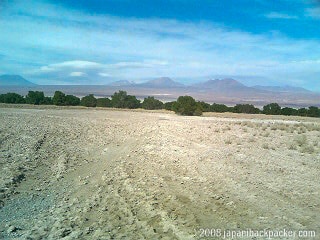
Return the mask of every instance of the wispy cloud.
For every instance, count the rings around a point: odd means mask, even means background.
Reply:
[[[270,13],[263,15],[266,17],[270,19],[298,19],[298,16],[286,14],[287,13],[274,12],[270,12]]]
[[[117,74],[117,72],[121,70],[123,71],[134,70],[158,68],[163,66],[167,66],[169,63],[162,61],[150,60],[139,62],[120,62],[108,64],[95,62],[86,61],[78,60],[68,61],[58,63],[50,64],[46,66],[42,66],[31,71],[28,72],[35,76],[39,75],[48,74],[58,74],[60,75],[72,71],[68,76],[77,77],[81,77],[85,76],[89,74],[96,74],[102,77],[109,77],[113,75],[111,73]]]
[[[69,76],[74,77],[79,77],[86,76],[86,73],[82,72],[71,72]]]
[[[67,61],[59,63],[50,64],[46,66],[43,66],[38,69],[34,70],[34,73],[41,73],[56,72],[68,69],[98,69],[102,67],[103,65],[98,63],[86,61],[77,60],[75,61]]]
[[[308,8],[306,11],[306,15],[313,18],[318,19],[320,19],[320,7],[317,7],[313,8]]]
[[[111,77],[111,75],[107,73],[101,72],[97,74],[100,76],[103,77]]]

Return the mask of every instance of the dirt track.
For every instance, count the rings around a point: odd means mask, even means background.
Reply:
[[[0,238],[45,239],[199,239],[201,228],[220,229],[262,229],[315,230],[319,238],[320,222],[319,178],[320,156],[320,120],[296,118],[275,120],[269,117],[244,115],[216,115],[209,117],[184,117],[164,112],[126,111],[64,108],[36,109],[0,108],[0,217]]]

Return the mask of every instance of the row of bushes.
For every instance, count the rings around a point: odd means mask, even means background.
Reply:
[[[190,96],[181,96],[175,101],[164,103],[152,97],[145,98],[142,103],[134,96],[128,95],[126,91],[119,91],[114,93],[111,97],[111,99],[107,98],[95,98],[93,93],[81,98],[81,99],[73,95],[67,95],[60,91],[56,91],[53,97],[46,97],[43,92],[37,91],[29,91],[27,95],[24,97],[16,93],[0,94],[0,103],[13,103],[22,104],[24,103],[38,105],[43,105],[72,106],[101,107],[128,108],[129,109],[142,108],[150,110],[161,109],[172,110],[181,115],[194,115],[198,116],[205,112],[231,112],[238,113],[259,114],[261,113],[271,115],[303,116],[314,117],[320,117],[320,108],[312,106],[308,108],[303,108],[297,109],[286,107],[282,108],[276,103],[272,103],[264,106],[262,110],[250,104],[238,104],[233,107],[229,107],[223,104],[217,104],[215,103],[211,104],[201,101],[197,101]]]

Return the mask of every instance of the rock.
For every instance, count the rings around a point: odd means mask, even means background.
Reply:
[[[10,226],[7,230],[8,235],[9,234],[17,231],[19,229],[14,226]]]

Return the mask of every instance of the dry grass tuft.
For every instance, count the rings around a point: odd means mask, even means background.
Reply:
[[[265,132],[264,134],[263,132],[261,136],[265,137],[269,137],[270,136],[270,132]]]
[[[289,150],[297,150],[297,146],[293,143],[289,145]]]
[[[294,145],[290,148],[289,146],[289,149],[297,149],[297,145],[299,147],[299,151],[302,153],[307,153],[311,154],[315,152],[316,150],[315,146],[316,147],[318,146],[318,142],[317,141],[313,141],[313,142],[309,144],[308,139],[306,135],[298,135],[294,140],[294,142],[297,144],[291,144]]]
[[[262,148],[265,149],[269,149],[269,145],[267,143],[263,143]]]
[[[303,153],[307,153],[311,154],[315,152],[315,150],[313,146],[311,145],[306,145],[302,147],[300,151]]]
[[[297,143],[299,147],[301,147],[307,144],[307,137],[304,135],[300,136],[297,136],[295,139],[296,144]]]

